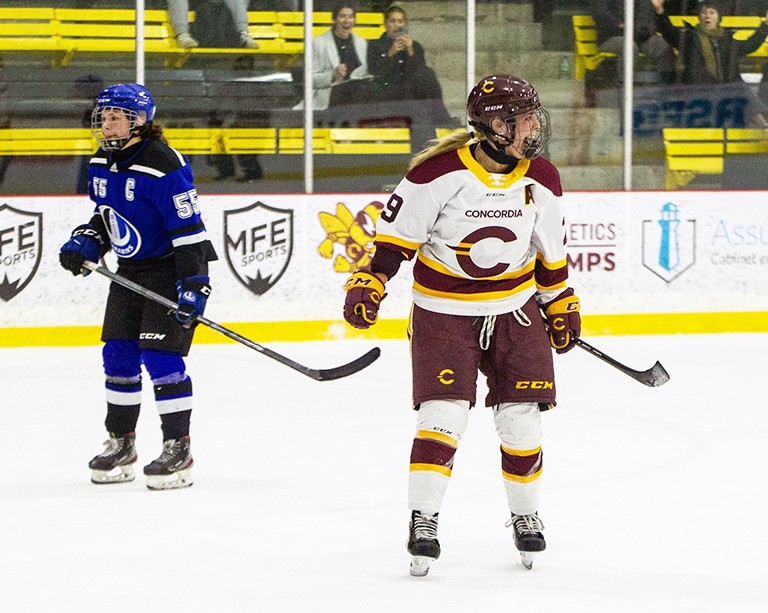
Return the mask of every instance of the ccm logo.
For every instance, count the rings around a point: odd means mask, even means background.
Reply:
[[[140,339],[145,340],[162,340],[164,339],[166,335],[165,334],[153,333],[141,333],[139,336]]]
[[[553,389],[553,383],[549,381],[516,381],[516,389]]]

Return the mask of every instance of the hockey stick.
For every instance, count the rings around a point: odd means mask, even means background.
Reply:
[[[621,363],[607,355],[580,338],[576,338],[575,343],[581,348],[627,375],[643,384],[650,387],[658,387],[669,381],[670,377],[666,370],[658,360],[651,368],[644,371],[637,371]]]
[[[220,333],[289,367],[317,381],[325,381],[339,379],[353,374],[365,368],[374,362],[380,355],[380,349],[376,347],[349,363],[331,369],[313,369],[294,361],[235,332],[213,321],[198,315],[196,321],[213,329]],[[145,297],[170,309],[176,310],[178,305],[170,300],[93,262],[84,261],[83,268],[96,272],[129,289]]]

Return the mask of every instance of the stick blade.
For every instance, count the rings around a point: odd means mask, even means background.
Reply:
[[[319,381],[325,381],[334,380],[349,376],[358,372],[370,365],[378,359],[381,353],[380,348],[376,347],[349,363],[330,369],[315,370],[309,376]]]
[[[637,380],[650,387],[659,387],[670,380],[670,376],[661,363],[658,361],[649,369],[641,373]]]

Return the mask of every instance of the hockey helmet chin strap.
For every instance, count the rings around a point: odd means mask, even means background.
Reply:
[[[515,137],[515,126],[506,122],[509,128],[510,136],[506,136],[495,131],[489,126],[480,126],[482,132],[487,138],[480,141],[480,145],[483,151],[492,159],[499,164],[514,165],[521,159],[533,159],[539,152],[539,148],[536,143],[536,138],[528,138],[523,140],[522,144],[525,148],[521,151],[515,147],[519,154],[520,158],[508,155],[505,150],[507,146],[513,145],[513,141]]]
[[[507,155],[504,149],[508,145],[501,145],[502,148],[498,148],[487,138],[480,141],[480,146],[487,155],[497,163],[505,165],[514,165],[520,160],[516,157]]]

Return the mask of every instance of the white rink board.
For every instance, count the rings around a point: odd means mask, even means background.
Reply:
[[[596,314],[768,311],[768,194],[764,192],[578,192],[565,194],[572,283],[582,300],[584,310]],[[200,204],[205,223],[220,260],[210,265],[213,293],[206,315],[220,322],[340,320],[344,283],[349,271],[360,263],[372,224],[371,213],[387,201],[389,194],[277,195],[200,196]],[[93,204],[85,197],[0,198],[0,327],[100,325],[108,283],[103,277],[74,278],[58,265],[58,251],[75,226],[89,221]],[[388,284],[388,297],[382,308],[384,319],[406,318],[410,305],[410,264],[404,264],[400,274]],[[266,289],[250,290],[239,278],[267,278]],[[662,215],[670,218],[665,235]]]
[[[768,194],[764,192],[584,192],[565,194],[572,284],[581,298],[583,311],[598,314],[667,313],[760,311],[768,309]],[[668,204],[677,209],[676,238],[666,250],[671,255],[662,263],[662,209]]]

